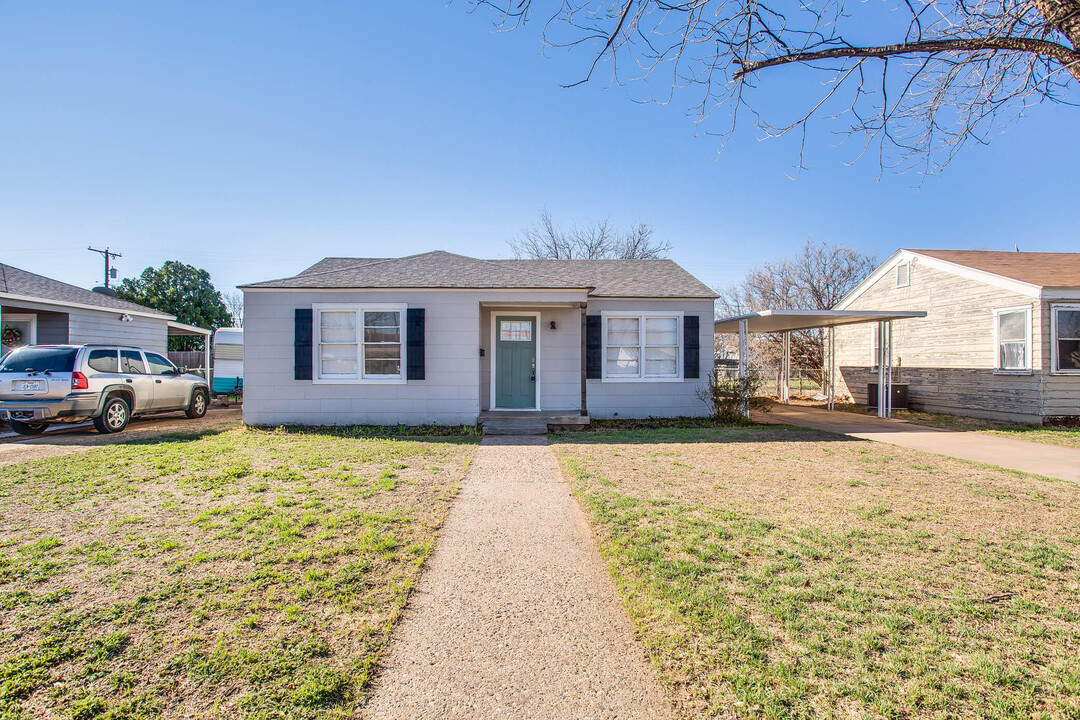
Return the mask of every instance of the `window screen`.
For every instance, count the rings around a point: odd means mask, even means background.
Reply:
[[[1028,312],[1024,310],[999,312],[997,316],[998,330],[998,369],[1005,370],[1026,370],[1030,368],[1028,348],[1030,333],[1028,325]]]

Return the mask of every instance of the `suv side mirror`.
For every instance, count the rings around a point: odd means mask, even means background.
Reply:
[[[187,367],[181,366],[178,370],[178,375],[182,375],[186,374],[190,371]]]

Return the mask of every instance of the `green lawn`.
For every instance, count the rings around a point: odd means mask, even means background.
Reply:
[[[593,524],[615,582],[664,683],[668,684],[680,717],[885,718],[1080,718],[1080,488],[1075,484],[998,470],[891,446],[780,427],[606,431],[561,436],[554,445],[567,478]]]
[[[354,717],[391,625],[414,584],[475,447],[475,439],[356,439],[327,433],[229,429],[223,432],[113,445],[70,456],[0,468],[0,718],[315,718]]]

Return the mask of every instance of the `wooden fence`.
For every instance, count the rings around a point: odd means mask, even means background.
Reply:
[[[203,351],[167,351],[168,359],[176,365],[180,367],[186,367],[194,370],[199,369],[203,369],[205,359],[205,355]]]

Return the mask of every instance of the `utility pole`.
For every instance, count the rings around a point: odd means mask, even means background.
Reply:
[[[102,250],[93,248],[88,246],[88,250],[101,254],[104,258],[105,268],[105,277],[104,288],[109,289],[109,284],[110,278],[115,279],[117,275],[115,268],[112,268],[110,262],[111,258],[123,257],[120,253],[111,252],[109,248]]]

